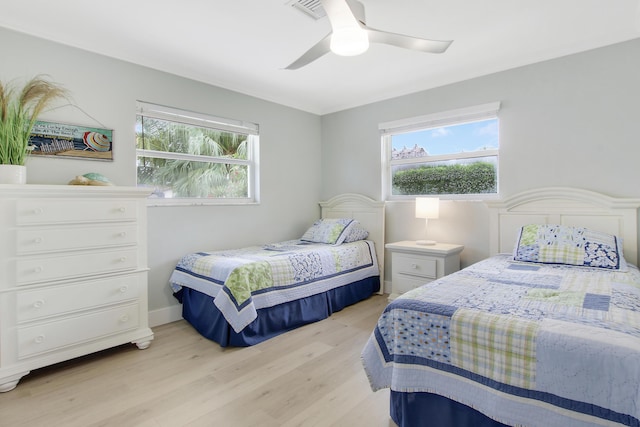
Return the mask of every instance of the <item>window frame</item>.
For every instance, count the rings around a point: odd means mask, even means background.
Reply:
[[[172,198],[160,198],[148,197],[147,206],[185,206],[208,205],[243,205],[256,204],[260,203],[259,166],[259,125],[251,122],[225,118],[215,116],[142,101],[136,101],[136,121],[139,116],[222,131],[246,135],[248,144],[247,159],[232,159],[232,158],[169,152],[136,148],[136,168],[138,157],[146,157],[215,163],[243,165],[247,167],[247,190],[248,196],[244,198],[214,198],[194,197]],[[138,184],[136,170],[136,187],[146,188],[143,184]]]
[[[496,157],[497,173],[496,193],[462,194],[445,194],[433,195],[443,199],[472,200],[487,200],[499,198],[499,155],[500,147],[496,150],[491,150],[457,153],[395,160],[391,160],[392,146],[392,136],[397,134],[413,132],[435,128],[462,124],[492,119],[499,119],[498,113],[501,105],[499,101],[489,103],[392,121],[380,123],[379,128],[382,150],[382,184],[383,200],[397,201],[404,200],[412,200],[422,195],[392,195],[392,166],[403,165],[433,163],[451,160],[461,160],[473,158]]]

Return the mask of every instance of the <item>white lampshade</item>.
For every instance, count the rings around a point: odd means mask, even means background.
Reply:
[[[439,197],[416,197],[415,214],[416,218],[425,218],[425,233],[429,218],[430,219],[437,219],[439,216]],[[434,245],[436,242],[433,240],[419,240],[415,242],[419,245]]]
[[[415,214],[416,218],[435,219],[439,217],[439,197],[416,197]]]

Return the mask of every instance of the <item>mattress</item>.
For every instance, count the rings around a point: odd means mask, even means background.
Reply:
[[[184,286],[212,297],[215,305],[235,331],[239,332],[257,318],[258,310],[323,293],[350,283],[380,275],[373,242],[364,240],[336,245],[291,240],[277,243],[232,250],[194,253],[186,255],[181,259],[170,277],[170,283],[174,292],[179,292]]]

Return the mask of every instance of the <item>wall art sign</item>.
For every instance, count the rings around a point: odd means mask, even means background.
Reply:
[[[30,143],[33,147],[31,154],[37,156],[52,156],[66,158],[79,158],[83,159],[113,161],[113,149],[112,130],[50,122],[36,121],[30,136]]]

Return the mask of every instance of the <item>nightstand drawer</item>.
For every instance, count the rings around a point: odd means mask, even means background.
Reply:
[[[396,273],[406,275],[415,276],[424,278],[433,279],[437,277],[437,264],[435,259],[431,258],[408,255],[409,254],[392,253],[393,272]]]
[[[431,245],[421,245],[414,241],[403,241],[386,244],[385,248],[392,252],[392,292],[389,297],[390,301],[408,291],[458,270],[460,266],[460,253],[465,246],[445,243],[438,243]]]
[[[420,277],[418,276],[413,276],[399,273],[401,274],[394,274],[392,279],[393,285],[393,290],[395,294],[402,294],[432,281],[433,279]]]

